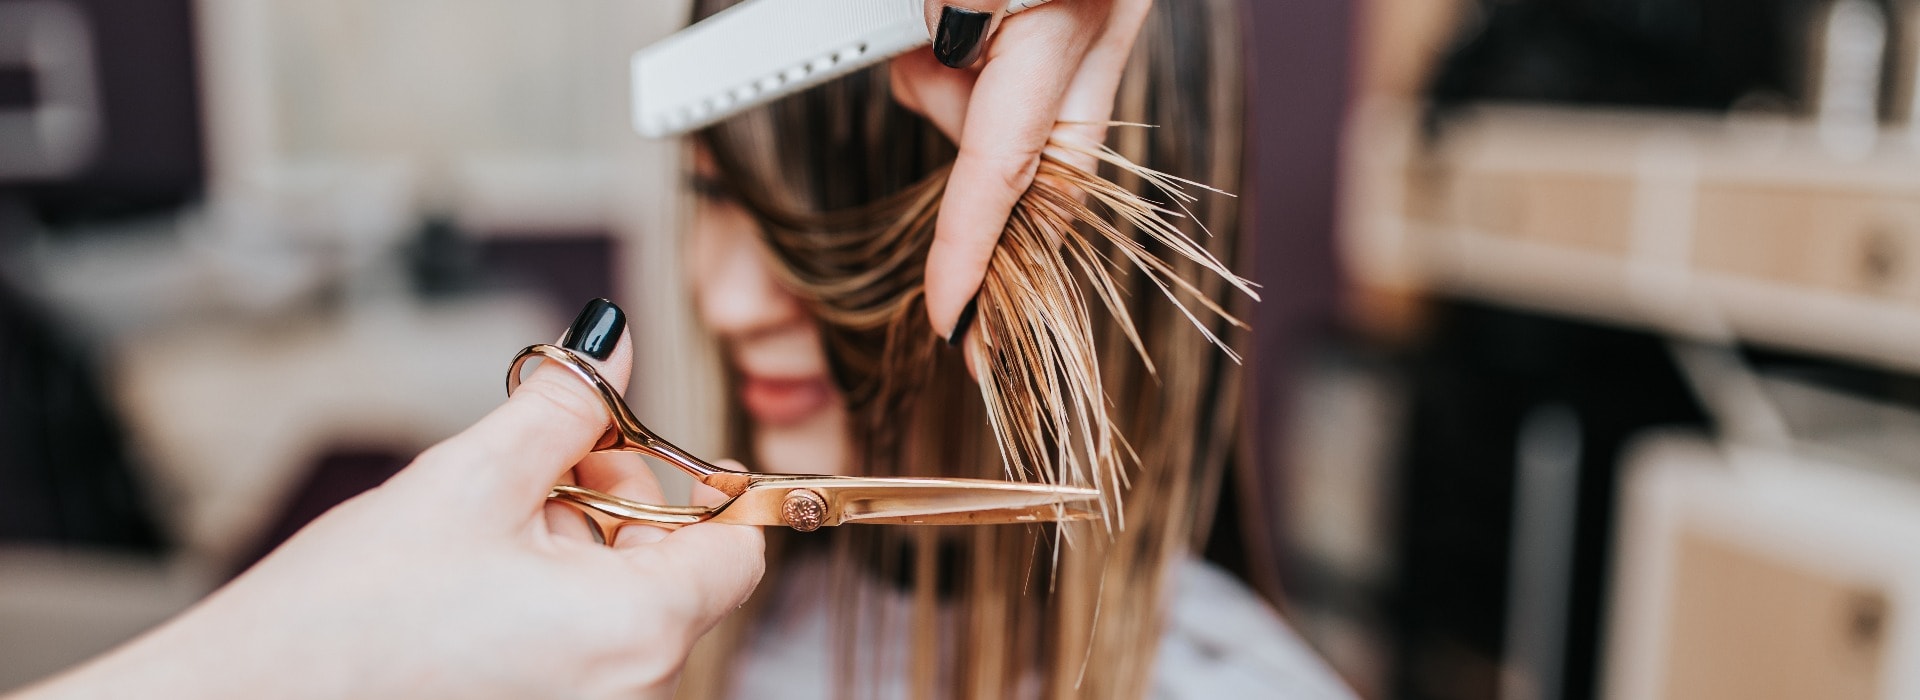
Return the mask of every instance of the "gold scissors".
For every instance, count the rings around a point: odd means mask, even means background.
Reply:
[[[1070,521],[1096,518],[1100,492],[1092,489],[993,480],[896,477],[890,478],[776,474],[737,471],[712,465],[665,441],[640,422],[617,391],[594,368],[568,349],[544,343],[527,347],[515,357],[506,379],[509,396],[520,385],[523,366],[537,356],[567,368],[593,388],[611,415],[611,426],[593,447],[593,452],[636,452],[665,461],[729,498],[715,506],[674,506],[643,503],[575,485],[555,485],[547,498],[579,508],[597,525],[603,543],[623,524],[643,523],[671,529],[702,522],[763,526],[784,525],[803,532],[849,523],[943,525],[979,525]]]

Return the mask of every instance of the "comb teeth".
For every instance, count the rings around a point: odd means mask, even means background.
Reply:
[[[659,138],[677,135],[714,123],[739,112],[843,75],[928,43],[919,0],[753,0],[722,12],[633,55],[634,129],[644,136]]]
[[[633,126],[640,135],[655,139],[676,136],[928,44],[921,0],[750,0],[706,19],[640,51],[632,56]],[[1018,0],[1008,4],[1010,13],[1041,4],[1047,0]]]

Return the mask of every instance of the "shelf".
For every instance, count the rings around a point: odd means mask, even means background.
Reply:
[[[1736,338],[1920,372],[1920,153],[1894,131],[1880,135],[1881,147],[1857,159],[1833,155],[1812,125],[1685,114],[1488,106],[1451,118],[1431,143],[1417,142],[1409,110],[1363,110],[1350,154],[1348,260],[1362,284],[1433,291],[1710,339]]]

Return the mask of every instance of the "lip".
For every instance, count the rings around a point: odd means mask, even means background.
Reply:
[[[833,403],[834,389],[824,376],[781,378],[742,375],[739,390],[743,408],[759,424],[774,427],[786,426],[801,422],[819,413]]]

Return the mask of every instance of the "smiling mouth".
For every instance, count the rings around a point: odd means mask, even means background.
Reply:
[[[812,377],[785,379],[742,375],[739,390],[743,408],[756,422],[766,426],[776,427],[794,424],[816,415],[833,403],[834,389],[824,377]]]

